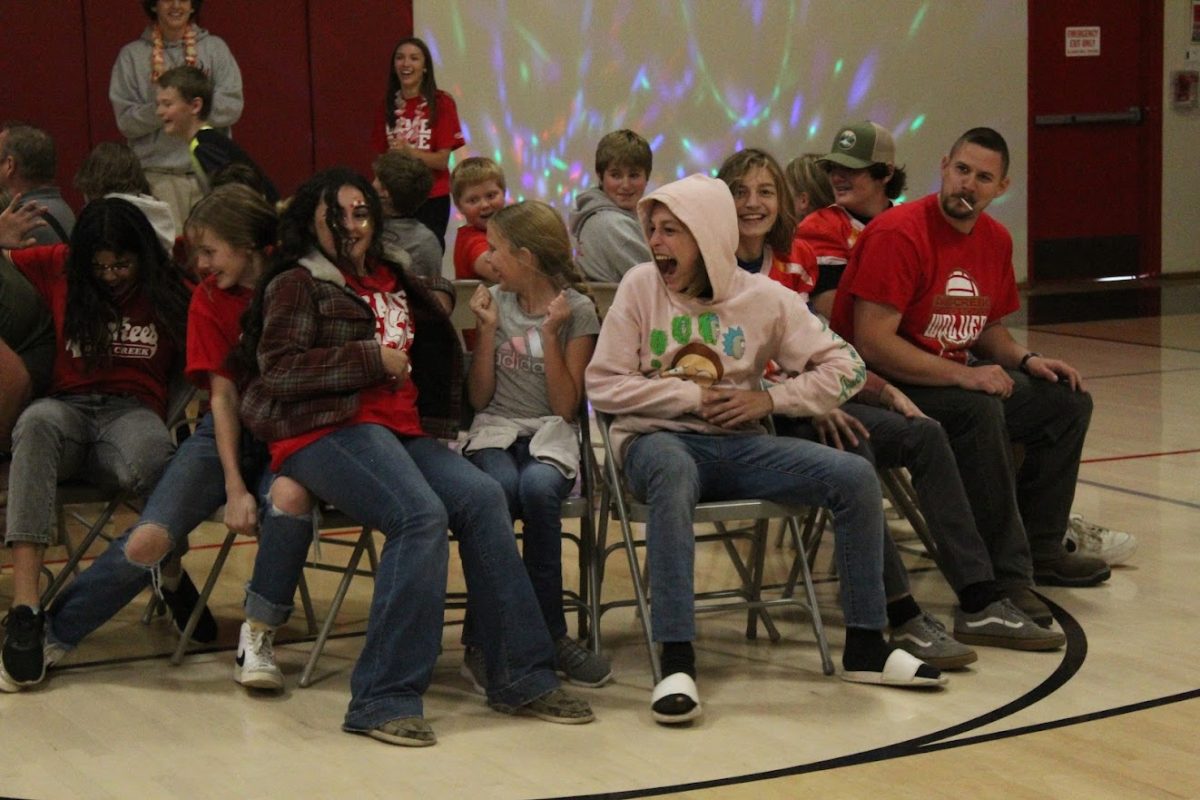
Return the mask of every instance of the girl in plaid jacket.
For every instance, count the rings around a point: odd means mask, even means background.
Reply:
[[[468,591],[468,603],[488,664],[488,701],[494,709],[572,724],[592,720],[589,705],[561,690],[554,672],[554,649],[516,547],[501,487],[434,437],[449,432],[457,415],[461,353],[450,320],[419,282],[381,257],[382,212],[378,196],[367,181],[347,168],[320,172],[301,187],[281,221],[281,246],[274,266],[260,284],[246,319],[240,359],[254,374],[244,394],[242,413],[245,424],[269,445],[272,469],[384,535],[364,648],[352,674],[350,704],[342,728],[396,745],[428,746],[437,740],[423,717],[422,695],[429,684],[441,641],[448,554],[447,526],[457,535]],[[312,529],[306,510],[282,507],[272,491],[272,507],[264,521],[258,560],[248,595],[263,610],[289,611]]]

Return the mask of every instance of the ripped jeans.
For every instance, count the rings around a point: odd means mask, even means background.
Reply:
[[[224,473],[217,451],[212,413],[207,413],[195,431],[179,448],[147,502],[138,522],[116,540],[75,580],[69,583],[56,599],[49,610],[48,640],[70,650],[118,612],[151,583],[159,565],[168,554],[186,552],[187,535],[225,503]],[[135,563],[126,557],[126,546],[133,531],[145,524],[159,525],[166,530],[170,545],[162,559],[154,563]],[[271,476],[266,469],[268,459],[266,448],[244,432],[240,450],[242,476],[249,488],[257,486],[260,506]]]

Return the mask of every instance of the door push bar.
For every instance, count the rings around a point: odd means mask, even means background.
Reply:
[[[1123,123],[1138,124],[1143,120],[1144,116],[1142,109],[1137,106],[1131,106],[1127,111],[1062,114],[1035,115],[1035,124],[1041,126],[1072,125],[1106,123]]]

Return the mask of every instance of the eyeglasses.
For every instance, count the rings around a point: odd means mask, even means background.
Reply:
[[[106,273],[121,274],[128,274],[134,267],[134,263],[127,260],[118,260],[107,264],[103,264],[96,262],[92,262],[92,269],[94,274],[98,277],[103,277]]]

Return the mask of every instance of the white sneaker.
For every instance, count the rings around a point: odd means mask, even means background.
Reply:
[[[274,629],[253,630],[248,622],[242,622],[234,670],[235,681],[248,688],[276,691],[283,690],[283,675],[275,662],[273,646]]]
[[[1069,553],[1076,552],[1100,558],[1110,566],[1121,564],[1128,560],[1134,553],[1137,547],[1136,537],[1127,532],[1108,529],[1084,519],[1081,514],[1071,513],[1068,528],[1064,538],[1064,545]]]

